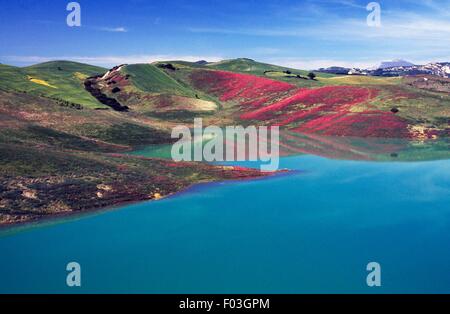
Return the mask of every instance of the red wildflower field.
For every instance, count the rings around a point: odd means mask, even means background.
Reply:
[[[365,88],[348,86],[328,86],[315,89],[299,89],[294,95],[272,104],[251,112],[241,115],[241,119],[256,119],[261,120],[270,119],[270,113],[282,110],[287,111],[292,113],[289,118],[280,123],[280,125],[286,125],[298,119],[304,118],[308,114],[324,111],[341,110],[337,105],[345,105],[349,106],[369,100],[375,96],[377,91]],[[304,105],[306,109],[297,111],[293,113],[291,111],[299,104]],[[313,107],[313,105],[321,105],[318,107]]]
[[[411,137],[407,122],[393,113],[370,109],[369,102],[379,94],[378,89],[355,86],[328,86],[312,89],[300,88],[287,83],[245,74],[240,74],[222,71],[196,71],[191,74],[191,79],[195,87],[217,96],[220,101],[234,101],[239,104],[238,113],[241,120],[262,121],[266,124],[283,126],[296,132],[321,134],[326,135],[372,137]],[[362,103],[367,103],[367,110],[352,111],[352,107]],[[409,95],[398,95],[406,97]]]
[[[325,115],[309,121],[294,129],[294,131],[309,133],[319,133],[325,135],[350,136],[400,138],[410,137],[409,132],[407,128],[408,124],[400,118],[391,113],[379,112],[370,112],[352,113],[344,111],[342,112]]]
[[[194,86],[199,89],[218,96],[220,101],[237,101],[251,105],[261,105],[287,92],[295,90],[295,86],[287,83],[272,80],[252,75],[235,73],[223,71],[213,71],[201,70],[192,72],[190,77]]]

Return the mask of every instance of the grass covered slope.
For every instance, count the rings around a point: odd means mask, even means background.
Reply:
[[[65,149],[67,144],[73,146],[79,143],[90,143],[100,150],[106,149],[110,151],[120,149],[130,149],[136,145],[163,143],[170,141],[170,130],[145,117],[137,118],[130,114],[122,114],[109,110],[103,110],[81,109],[63,104],[48,98],[36,96],[29,94],[4,92],[0,91],[0,138],[4,141],[35,145],[55,145],[61,143],[60,147]],[[73,138],[69,142],[68,138]]]
[[[271,75],[276,76],[276,73],[282,73],[288,71],[294,74],[299,74],[305,76],[309,73],[309,71],[296,69],[258,62],[254,60],[246,58],[238,58],[236,59],[224,60],[219,62],[207,64],[205,67],[212,69],[220,70],[239,73],[251,74],[261,76],[265,76],[267,74],[274,73]],[[317,77],[334,77],[334,74],[321,73],[317,73]]]
[[[133,65],[128,65],[123,67],[122,72],[126,75],[130,75],[130,79],[133,85],[142,92],[151,93],[165,93],[182,96],[193,97],[195,96],[195,92],[191,88],[182,85],[156,66],[151,64],[135,64]]]
[[[401,78],[383,78],[360,76],[336,76],[320,73],[315,80],[306,80],[301,76],[308,72],[257,62],[249,59],[242,58],[213,63],[199,63],[174,61],[118,66],[100,75],[96,73],[104,69],[71,62],[51,62],[25,68],[2,66],[2,75],[9,77],[2,85],[13,85],[22,90],[45,90],[44,96],[81,101],[87,103],[91,101],[107,108],[99,97],[95,98],[81,87],[86,76],[97,74],[92,80],[92,87],[106,100],[117,104],[117,108],[127,108],[141,119],[147,118],[167,128],[179,123],[191,123],[195,117],[203,117],[207,123],[222,125],[234,123],[277,125],[300,132],[328,135],[374,137],[395,137],[432,138],[438,136],[449,136],[449,96],[446,92],[445,81],[430,85],[429,81],[412,80]],[[92,126],[89,130],[108,142],[111,137],[102,130],[103,126]],[[127,126],[122,129],[132,134],[142,133],[138,128]]]
[[[219,107],[209,96],[195,89],[185,81],[171,72],[181,72],[180,69],[166,70],[157,64],[137,64],[135,65],[122,65],[111,69],[104,75],[91,80],[91,86],[97,90],[106,97],[113,99],[122,106],[127,106],[129,110],[142,116],[158,120],[162,124],[168,124],[181,122],[186,123],[192,122],[195,116],[213,115]]]
[[[106,108],[84,89],[84,81],[87,77],[97,75],[104,73],[107,69],[80,63],[65,61],[53,61],[22,68],[3,65],[0,65],[0,89],[8,91],[16,91],[29,93],[35,95],[39,95],[79,105],[89,108]]]

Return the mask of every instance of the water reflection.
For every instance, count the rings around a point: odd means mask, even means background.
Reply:
[[[309,154],[321,156],[334,159],[359,160],[388,161],[420,161],[446,159],[450,159],[450,138],[445,138],[436,140],[416,141],[405,139],[373,138],[339,137],[322,136],[313,134],[303,134],[291,132],[281,132],[280,137],[280,151],[282,155],[287,156],[301,154]]]
[[[450,159],[450,138],[445,138],[421,141],[405,139],[379,138],[337,137],[312,134],[305,134],[286,131],[280,131],[280,156],[292,156],[306,154],[320,156],[332,159],[355,160],[380,161],[426,161],[433,160]],[[132,155],[140,155],[148,157],[171,158],[171,145],[154,145],[144,147],[133,152]],[[237,150],[238,145],[245,145],[248,152],[248,142],[244,143],[239,143],[235,147]],[[226,145],[228,150],[230,146],[229,143],[232,139],[227,139]]]

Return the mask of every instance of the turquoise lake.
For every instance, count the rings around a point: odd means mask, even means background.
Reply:
[[[186,191],[162,200],[139,203],[85,215],[32,225],[0,230],[0,293],[379,293],[450,293],[450,158],[422,161],[367,161],[339,160],[306,154],[281,158],[280,167],[296,170],[288,174],[250,181],[226,182],[195,186]],[[66,286],[66,264],[73,261],[78,262],[82,270],[82,287],[72,288]],[[366,283],[366,264],[377,261],[381,266],[382,287],[368,287]]]

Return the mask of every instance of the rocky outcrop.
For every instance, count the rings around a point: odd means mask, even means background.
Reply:
[[[117,111],[124,112],[129,111],[129,107],[121,105],[115,98],[108,97],[107,95],[103,94],[101,90],[97,87],[96,86],[96,80],[100,77],[92,77],[85,80],[84,85],[86,90],[101,103],[110,107],[114,110]]]

